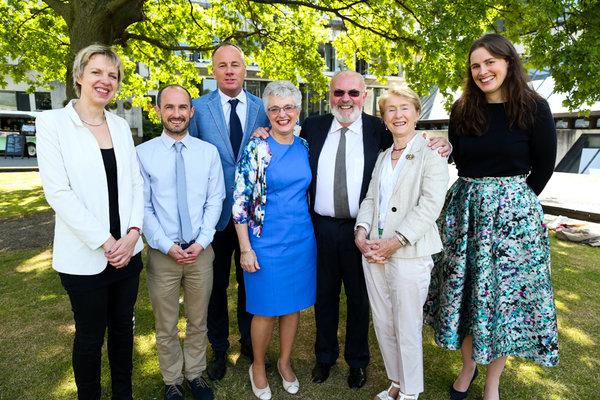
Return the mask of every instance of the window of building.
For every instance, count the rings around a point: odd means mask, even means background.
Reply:
[[[217,83],[215,79],[210,78],[207,78],[203,79],[200,85],[200,95],[208,94],[209,93],[217,89]]]
[[[11,91],[10,92],[4,91],[0,91],[0,109],[5,110],[17,110],[17,105],[16,96],[15,92]]]
[[[46,92],[36,92],[35,95],[35,104],[36,110],[48,110],[52,109],[51,94],[52,93]]]

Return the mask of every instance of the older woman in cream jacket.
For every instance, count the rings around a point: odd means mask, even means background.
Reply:
[[[426,299],[433,263],[431,255],[443,249],[435,222],[443,206],[448,180],[447,160],[436,152],[428,151],[427,140],[416,134],[415,128],[421,109],[419,97],[409,87],[395,87],[379,98],[379,108],[387,128],[393,135],[393,146],[379,155],[366,197],[361,205],[356,224],[356,244],[363,254],[363,269],[373,316],[374,325],[388,377],[392,382],[391,386],[377,395],[375,400],[416,399],[423,390],[422,329],[422,308]]]

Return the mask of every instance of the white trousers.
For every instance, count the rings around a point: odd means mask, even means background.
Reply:
[[[389,259],[388,264],[369,264],[363,256],[363,269],[372,312],[375,331],[384,362],[388,378],[399,383],[401,391],[406,394],[417,394],[423,392],[424,388],[423,377],[423,359],[422,340],[423,306],[426,300],[433,262],[430,256],[411,259]]]

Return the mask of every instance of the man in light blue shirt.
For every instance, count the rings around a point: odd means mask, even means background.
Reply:
[[[150,247],[147,262],[147,283],[156,323],[156,339],[161,373],[165,384],[164,400],[183,400],[183,379],[182,367],[185,359],[185,375],[195,400],[214,399],[214,394],[202,375],[206,367],[207,327],[207,309],[212,287],[214,253],[210,244],[213,239],[215,228],[221,214],[225,191],[222,167],[217,149],[213,145],[188,135],[189,121],[194,112],[189,92],[179,85],[168,85],[159,91],[155,110],[161,119],[164,127],[162,135],[138,146],[137,153],[144,184],[144,195],[145,207],[143,232]],[[187,320],[183,351],[179,343],[177,324],[179,317],[179,299],[180,285],[184,291],[184,303]]]

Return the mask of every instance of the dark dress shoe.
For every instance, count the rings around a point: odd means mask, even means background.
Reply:
[[[362,387],[366,383],[367,379],[366,372],[366,368],[351,368],[348,377],[348,384],[350,388],[354,389],[358,389]]]
[[[330,370],[332,364],[328,364],[319,362],[318,361],[312,371],[312,381],[315,383],[322,383],[326,381],[329,376]]]
[[[209,378],[214,381],[218,381],[222,379],[225,375],[226,371],[226,352],[222,351],[215,351],[212,359],[208,365],[206,372]]]
[[[248,357],[249,360],[251,364],[255,361],[254,360],[253,350],[251,346],[243,344],[241,344],[241,354],[247,357]],[[266,353],[264,359],[265,369],[268,370],[271,368],[271,364],[270,359]]]
[[[450,388],[450,400],[460,400],[465,399],[468,395],[469,390],[474,380],[477,378],[478,374],[478,369],[476,366],[473,376],[469,385],[469,386],[466,391],[462,392],[456,390],[452,384]]]
[[[350,386],[350,389],[359,389],[364,386],[367,381],[367,368],[350,368],[350,372],[348,375],[348,386]]]

